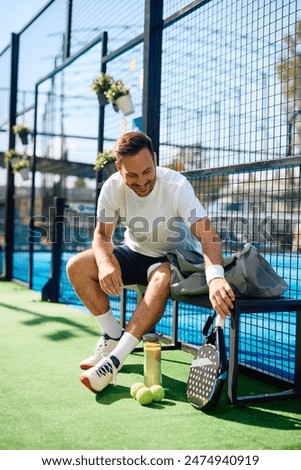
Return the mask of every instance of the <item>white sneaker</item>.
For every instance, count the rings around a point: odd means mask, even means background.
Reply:
[[[120,338],[116,339],[111,338],[110,336],[105,333],[103,333],[101,337],[97,343],[94,354],[85,359],[79,364],[81,369],[85,370],[89,369],[94,366],[105,357],[107,356],[114,350],[118,343]]]
[[[110,357],[104,357],[99,363],[82,374],[80,377],[81,382],[91,391],[95,393],[102,391],[108,385],[112,382],[116,385],[116,377],[118,370]]]

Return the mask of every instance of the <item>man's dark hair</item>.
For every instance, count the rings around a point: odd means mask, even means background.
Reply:
[[[115,152],[117,160],[121,159],[128,156],[133,156],[135,155],[145,148],[147,148],[150,152],[152,157],[154,157],[154,152],[152,142],[150,138],[144,133],[134,131],[130,132],[124,134],[117,140],[115,148]]]

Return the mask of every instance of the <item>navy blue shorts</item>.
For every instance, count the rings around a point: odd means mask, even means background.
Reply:
[[[122,277],[124,285],[137,284],[147,285],[148,283],[147,274],[150,267],[158,263],[169,262],[166,256],[156,258],[147,256],[137,253],[133,251],[126,245],[122,245],[114,248],[114,253],[120,265],[122,273]]]

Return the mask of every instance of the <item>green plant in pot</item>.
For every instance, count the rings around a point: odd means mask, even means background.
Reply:
[[[4,161],[5,163],[9,163],[12,165],[17,162],[22,158],[21,154],[14,149],[9,149],[8,151],[4,153]]]
[[[14,173],[19,172],[24,180],[27,180],[29,176],[30,162],[27,158],[23,158],[18,162],[17,162],[12,165],[12,169]]]
[[[18,135],[23,145],[27,145],[28,143],[28,135],[29,135],[31,131],[29,127],[27,125],[23,124],[17,124],[13,126],[13,133],[16,135]]]
[[[106,94],[114,82],[112,76],[106,73],[102,72],[101,72],[99,76],[93,80],[91,86],[91,90],[97,95],[100,106],[104,106],[109,103]]]
[[[113,105],[114,110],[117,112],[120,110],[126,116],[134,113],[134,110],[131,97],[130,90],[129,88],[125,86],[122,80],[118,80],[111,85],[110,89],[106,92],[106,96]]]
[[[107,151],[100,152],[98,153],[95,164],[94,169],[96,171],[103,171],[105,177],[109,177],[112,174],[117,171],[115,164],[116,158],[115,154],[114,154],[113,150],[105,150]]]

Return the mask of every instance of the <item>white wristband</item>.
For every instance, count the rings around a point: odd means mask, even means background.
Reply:
[[[220,265],[219,265],[215,264],[217,265],[212,265],[207,268],[206,268],[205,272],[207,284],[209,284],[211,280],[212,280],[216,278],[224,278],[224,268]]]

